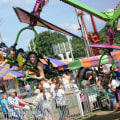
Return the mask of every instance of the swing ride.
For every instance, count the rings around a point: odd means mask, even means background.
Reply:
[[[111,56],[110,57],[112,60],[112,74],[111,74],[113,77],[114,73],[114,60],[111,54],[111,53],[113,49],[117,49],[120,50],[120,46],[116,46],[114,43],[114,38],[116,30],[115,26],[115,22],[117,21],[120,16],[119,11],[120,13],[120,7],[119,7],[114,11],[105,12],[101,12],[89,7],[89,6],[83,4],[75,0],[61,0],[64,2],[76,8],[89,13],[91,15],[93,15],[105,21],[107,21],[107,34],[106,43],[104,44],[95,44],[91,45],[89,44],[86,46],[94,48],[99,48],[97,49],[102,48],[103,50],[103,55],[100,57],[98,69],[100,73],[100,67],[102,59],[105,55]]]
[[[6,57],[8,65],[9,63],[11,67],[12,66],[19,66],[16,62],[18,55],[20,56],[23,61],[23,59],[25,60],[24,65],[27,69],[27,72],[25,76],[21,71],[14,71],[23,75],[21,76],[25,78],[23,79],[16,77],[14,77],[10,75],[7,75],[1,71],[0,74],[4,75],[17,79],[21,81],[27,82],[31,84],[34,84],[28,81],[27,80],[28,77],[35,78],[32,76],[34,73],[39,74],[39,72],[35,70],[35,67],[37,63],[40,58],[44,60],[47,64],[45,70],[44,70],[47,75],[49,76],[50,75],[54,77],[58,75],[56,71],[54,73],[52,70],[53,66],[49,60],[50,59],[47,59],[43,58],[41,54],[36,53],[36,46],[38,41],[38,36],[37,31],[33,28],[36,26],[45,27],[49,29],[58,31],[65,34],[75,37],[80,39],[80,37],[69,32],[49,22],[45,20],[40,17],[40,14],[45,5],[48,5],[49,0],[36,0],[36,2],[32,12],[28,12],[20,8],[16,7],[13,8],[17,16],[21,23],[22,22],[28,24],[28,26],[21,29],[18,34],[14,43],[12,47],[16,50],[16,54],[15,59],[11,59],[9,56],[9,52],[7,53],[7,57]],[[120,7],[114,12],[115,11],[107,12],[101,12],[87,6],[75,0],[62,0],[62,1],[75,7],[79,9],[81,9],[105,21],[108,21],[108,32],[107,39],[105,44],[92,45],[88,45],[88,47],[96,48],[100,48],[104,49],[104,52],[100,59],[98,68],[100,68],[102,57],[107,54],[108,55],[112,58],[112,71],[114,68],[114,60],[112,56],[111,55],[111,49],[120,49],[120,47],[114,45],[114,39],[115,31],[114,26],[115,28],[115,21],[120,17],[119,10],[120,12]],[[26,57],[22,57],[24,56],[20,55],[24,53],[24,50],[21,48],[17,50],[16,49],[20,35],[23,31],[27,30],[27,29],[31,30],[34,32],[35,36],[35,43],[33,49],[33,53],[34,51],[37,55],[38,59],[36,61],[34,65],[28,64],[29,58],[29,52],[28,55]],[[4,66],[3,67],[3,68],[7,69],[11,69]],[[32,73],[29,72],[31,71]]]
[[[98,72],[101,73],[100,68],[102,60],[102,58],[106,56],[107,54],[112,60],[112,64],[111,77],[111,81],[113,77],[116,77],[114,71],[114,59],[111,52],[112,52],[114,48],[115,49],[120,50],[120,46],[115,45],[114,42],[114,38],[116,30],[115,25],[116,25],[115,23],[120,17],[120,9],[119,4],[116,10],[115,8],[115,11],[105,12],[101,12],[89,7],[90,6],[85,5],[81,3],[76,0],[61,0],[64,2],[76,8],[86,12],[90,14],[91,19],[94,31],[93,37],[91,34],[87,34],[87,37],[94,42],[92,43],[94,44],[90,45],[90,41],[88,42],[87,47],[88,47],[91,54],[93,56],[92,52],[90,48],[99,49],[103,49],[103,54],[100,56],[98,68]],[[98,35],[97,31],[94,20],[93,21],[93,16],[95,16],[101,19],[102,20],[107,21],[107,34],[106,43],[104,44],[100,44],[99,33]],[[81,12],[77,14],[79,16],[80,15],[83,27],[84,27],[85,32],[87,31],[84,22],[82,15],[83,15],[83,12]],[[80,87],[81,87],[81,83],[82,79],[80,79],[80,83],[78,85],[80,86],[79,88],[81,91]],[[97,55],[97,51],[97,50],[93,52],[95,52],[95,56]],[[105,99],[107,99],[106,93],[104,93],[105,95]],[[86,37],[85,34],[82,34],[82,35]],[[74,61],[73,66],[74,64],[74,63],[77,64],[77,61],[76,63]],[[96,91],[95,88],[94,90]],[[80,66],[79,64],[78,66]],[[86,92],[85,90],[84,92]],[[100,97],[102,97],[101,95]]]
[[[19,32],[17,36],[13,46],[8,50],[6,58],[7,63],[10,64],[10,68],[3,66],[2,67],[2,68],[10,70],[11,67],[12,69],[14,65],[15,66],[20,67],[18,59],[21,59],[21,61],[24,61],[24,64],[21,64],[27,68],[27,73],[25,75],[21,72],[23,71],[12,71],[12,73],[14,72],[22,74],[21,76],[17,76],[6,74],[2,72],[0,72],[0,74],[1,74],[24,82],[28,82],[29,84],[36,85],[32,83],[26,80],[28,80],[28,78],[35,78],[31,75],[35,74],[39,75],[40,74],[36,69],[36,64],[37,66],[38,62],[41,62],[40,59],[44,60],[46,63],[44,70],[45,76],[48,77],[56,77],[58,74],[58,72],[54,70],[53,72],[53,66],[49,59],[45,58],[43,58],[41,54],[36,53],[36,48],[38,40],[38,36],[37,32],[34,28],[34,26],[36,26],[45,27],[49,29],[58,31],[68,35],[73,36],[79,38],[81,38],[67,31],[48,22],[40,17],[40,14],[44,6],[49,4],[47,3],[50,1],[44,0],[37,0],[34,7],[32,12],[30,13],[20,8],[16,7],[13,8],[18,17],[20,21],[21,22],[29,24],[29,26],[22,28]],[[32,30],[34,32],[35,36],[35,43],[33,49],[33,51],[36,55],[38,59],[35,61],[34,65],[32,65],[28,63],[30,55],[30,51],[27,56],[23,56],[24,52],[24,50],[22,48],[16,49],[20,35],[23,31],[28,30],[26,29]],[[13,60],[10,56],[10,50],[11,48],[15,50],[16,51],[16,55],[15,56]],[[22,79],[18,77],[23,77]]]

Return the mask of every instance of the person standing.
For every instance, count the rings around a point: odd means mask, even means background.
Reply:
[[[45,111],[44,113],[43,105],[41,101],[39,101],[37,106],[37,110],[38,114],[40,112],[44,117],[45,115]],[[34,92],[35,95],[36,93],[37,97],[40,95],[40,91],[41,87],[43,87],[40,82],[39,84],[38,82],[37,87],[37,88]]]
[[[52,83],[50,87],[50,91],[51,95],[53,95],[56,83],[56,79],[54,77],[52,80]]]
[[[22,101],[26,103],[29,103],[27,101],[21,98],[17,92],[15,92],[15,96]],[[27,120],[27,118],[25,110],[23,110],[23,114],[24,120]],[[24,107],[25,107],[25,105],[21,103],[19,103],[19,106]]]
[[[116,97],[115,95],[117,91],[118,90],[116,89],[120,87],[120,81],[115,79],[112,79],[110,82],[110,75],[108,74],[104,74],[104,77],[103,78],[104,82],[102,83],[103,87],[106,85],[108,86],[108,89],[106,89],[109,94],[110,100],[110,107],[112,111],[114,109],[116,104],[117,104]]]
[[[50,112],[53,117],[53,113],[51,107],[51,102],[50,104],[51,99],[51,95],[47,92],[46,92],[44,87],[41,87],[40,89],[40,93],[37,97],[36,101],[39,102],[41,102],[43,105],[43,109],[45,113],[46,117],[44,117],[48,120],[50,120],[51,116],[50,118]]]
[[[27,83],[25,86],[25,88],[28,94],[28,97],[31,98],[31,88],[29,84]]]
[[[9,113],[8,103],[6,99],[7,99],[7,97],[5,93],[3,93],[1,97],[1,107],[4,115],[4,119],[6,120],[10,119],[9,118],[8,112]]]
[[[26,107],[19,106],[19,102],[20,103],[24,105],[26,105],[30,107],[32,106],[28,104],[23,101],[22,101],[15,96],[15,94],[16,90],[14,89],[10,89],[8,92],[9,96],[7,100],[8,102],[8,106],[10,113],[9,111],[9,116],[11,120],[22,120],[23,114],[22,115],[22,110],[26,109],[24,108]]]
[[[66,91],[70,90],[69,80],[67,79],[69,79],[67,75],[66,77],[66,74],[63,74],[63,82],[65,90]]]
[[[66,120],[67,118],[65,117],[69,115],[69,108],[68,110],[65,98],[65,95],[73,94],[73,92],[66,92],[62,89],[62,85],[60,84],[56,84],[54,93],[53,94],[53,98],[54,98],[56,102],[56,106],[58,109],[59,114],[60,116],[59,120]]]
[[[36,95],[40,94],[40,89],[42,85],[40,84],[42,83],[38,83],[35,91],[34,92],[35,96]]]
[[[44,82],[43,86],[45,89],[49,89],[50,87],[49,82],[48,84],[48,79],[45,79]]]

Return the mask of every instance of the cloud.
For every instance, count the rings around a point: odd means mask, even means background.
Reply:
[[[78,31],[79,25],[77,24],[73,24],[67,23],[63,25],[61,25],[62,28],[68,30],[66,31],[70,31],[74,33],[78,33]]]
[[[10,41],[8,39],[3,37],[2,39],[0,37],[0,42],[1,40],[4,42]]]

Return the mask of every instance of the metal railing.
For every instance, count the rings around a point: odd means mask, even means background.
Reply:
[[[72,120],[76,120],[85,116],[92,113],[92,111],[100,109],[106,106],[109,106],[109,101],[108,94],[103,90],[105,89],[99,88],[94,84],[83,89],[79,90],[75,88],[73,84],[68,84],[70,85],[64,86],[64,87],[66,91],[72,91],[73,93],[74,94],[66,95],[64,96],[65,102],[66,100],[66,105],[61,107],[56,106],[56,103],[54,98],[50,101],[47,103],[40,103],[34,102],[34,100],[32,100],[33,102],[33,106],[31,110],[24,110],[26,111],[20,110],[17,112],[21,115],[18,115],[23,119],[21,120],[25,120],[25,118],[24,113],[26,116],[27,120],[40,120],[44,119],[49,120],[61,120],[65,119]],[[8,119],[5,119],[5,115],[3,113],[1,108],[0,113],[0,120],[6,120]],[[10,111],[8,114],[10,118],[8,120],[13,120],[13,118],[11,118],[11,114],[16,114],[16,112],[14,111]],[[48,109],[44,109],[44,106],[48,107]],[[49,91],[48,89],[47,91]],[[18,118],[17,120],[19,120]]]

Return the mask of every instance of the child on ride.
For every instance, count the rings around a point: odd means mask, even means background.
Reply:
[[[25,61],[25,60],[22,56],[18,54],[17,57],[17,59],[16,56],[16,49],[13,47],[10,48],[10,52],[8,56],[8,57],[15,61],[17,62],[19,67],[15,69],[12,68],[11,70],[14,70],[19,71],[23,69],[23,65]],[[7,58],[0,66],[3,67],[7,62],[8,64],[8,62]],[[15,59],[16,58],[16,61]]]

